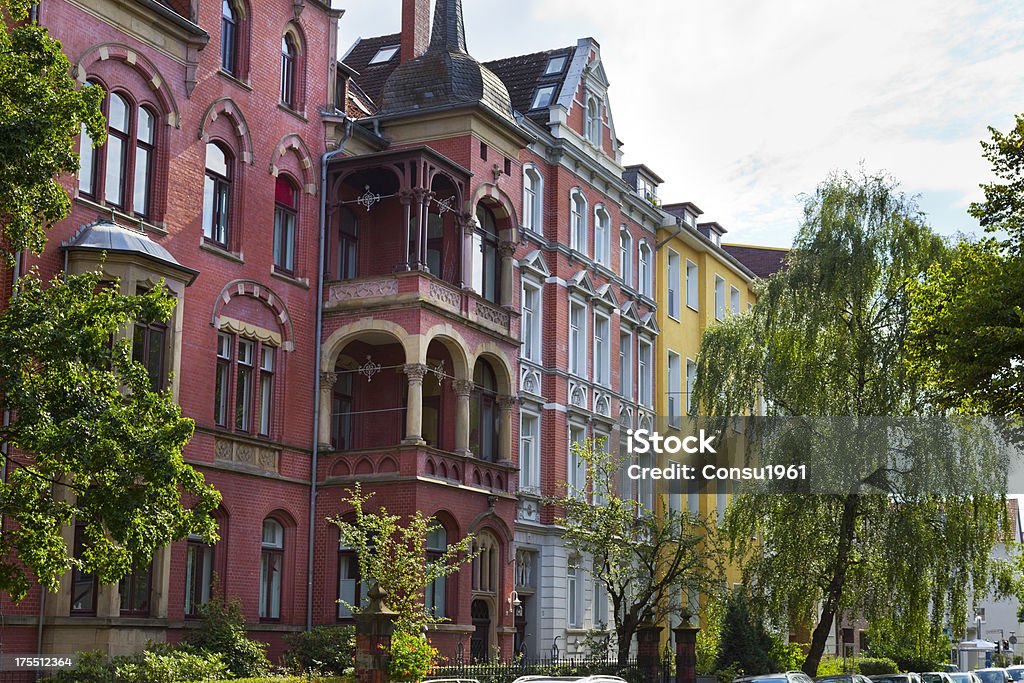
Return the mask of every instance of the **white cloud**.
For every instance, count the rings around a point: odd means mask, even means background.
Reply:
[[[611,105],[629,163],[645,162],[667,179],[662,198],[693,201],[729,229],[737,241],[787,245],[801,217],[797,194],[810,191],[833,169],[854,169],[860,163],[895,174],[908,192],[942,198],[933,219],[940,231],[951,233],[971,226],[961,209],[976,198],[988,171],[978,144],[989,124],[1005,130],[1024,100],[1024,6],[1012,0],[782,0],[725,3],[718,0],[522,0],[514,4],[492,0],[464,0],[470,52],[483,60],[574,44],[578,37],[592,36],[599,41],[611,83]],[[399,0],[350,0],[342,26],[343,50],[356,35],[375,35],[399,30]]]

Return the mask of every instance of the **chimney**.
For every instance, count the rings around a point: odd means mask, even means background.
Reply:
[[[418,57],[424,53],[430,40],[430,0],[402,0],[402,16],[400,62],[405,63]]]

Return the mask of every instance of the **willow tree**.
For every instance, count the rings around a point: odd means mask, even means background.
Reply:
[[[808,480],[783,487],[756,481],[733,499],[726,523],[731,552],[743,564],[746,582],[764,616],[814,627],[803,671],[814,676],[837,615],[898,618],[907,629],[908,640],[936,638],[948,623],[956,633],[966,622],[967,595],[985,582],[989,552],[1000,534],[1005,486],[1005,453],[991,430],[933,415],[905,362],[909,321],[908,286],[947,255],[945,244],[930,230],[915,205],[890,178],[862,173],[832,175],[804,200],[804,217],[784,269],[767,280],[753,309],[708,330],[703,337],[696,390],[703,410],[710,415],[739,415],[765,409],[769,416],[749,432],[765,461],[807,465]]]

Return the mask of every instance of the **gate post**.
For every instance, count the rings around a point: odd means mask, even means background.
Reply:
[[[676,674],[675,683],[696,683],[696,636],[699,628],[687,625],[682,625],[673,629],[675,640],[675,652]]]
[[[356,638],[355,671],[358,683],[387,683],[391,641],[397,614],[385,605],[384,599],[385,593],[378,585],[373,585],[368,592],[369,604],[355,616]]]
[[[639,625],[636,630],[637,644],[637,665],[643,680],[647,683],[657,683],[661,677],[661,660],[659,652],[660,634],[664,627],[648,623]]]

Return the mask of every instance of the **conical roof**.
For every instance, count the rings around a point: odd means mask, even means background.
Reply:
[[[512,112],[509,94],[503,82],[491,71],[479,63],[467,53],[461,0],[436,0],[430,44],[426,52],[415,59],[398,66],[385,83],[381,100],[381,113],[387,115],[450,106],[459,106],[480,102],[502,115],[511,118]]]

